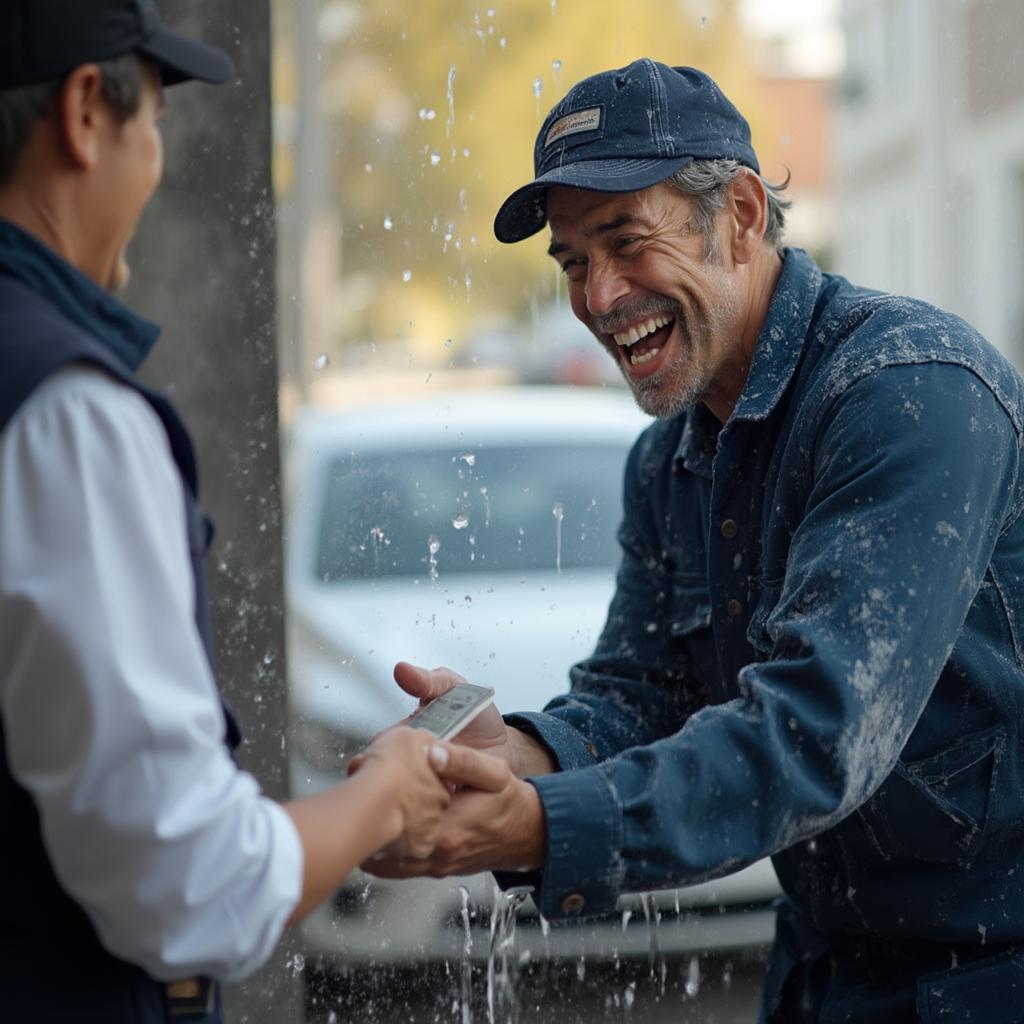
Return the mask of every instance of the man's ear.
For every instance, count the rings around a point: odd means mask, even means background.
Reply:
[[[734,261],[739,264],[745,264],[751,261],[762,243],[767,225],[768,205],[767,192],[761,177],[749,168],[742,166],[729,186],[726,209],[729,216],[730,244]]]
[[[65,154],[74,166],[81,169],[88,169],[96,165],[100,155],[101,129],[112,113],[102,97],[102,72],[96,64],[83,64],[69,74],[61,89],[58,102],[58,128],[60,141]]]

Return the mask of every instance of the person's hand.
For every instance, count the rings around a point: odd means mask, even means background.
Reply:
[[[514,769],[514,750],[509,730],[496,706],[492,703],[455,737],[456,742],[501,759]],[[399,661],[394,668],[394,679],[405,692],[419,699],[422,706],[466,680],[451,669],[441,667],[430,670]],[[414,716],[406,720],[406,724],[415,725]]]
[[[391,847],[362,865],[363,870],[382,878],[405,878],[421,876],[443,877],[495,870],[522,870],[540,867],[544,861],[547,840],[544,816],[539,796],[533,786],[507,773],[505,784],[496,790],[484,791],[479,788],[464,788],[453,797],[449,809],[442,819],[432,852],[424,858],[412,859],[395,847]],[[478,755],[499,764],[487,755]],[[465,747],[464,753],[474,753]]]
[[[438,770],[446,767],[450,757],[445,745],[438,743],[430,732],[397,726],[379,735],[360,756],[359,771],[379,779],[387,794],[382,802],[382,811],[390,817],[386,833],[395,837],[392,844],[403,858],[415,859],[425,857],[432,851],[442,816],[452,800],[450,790],[439,777]]]
[[[392,856],[405,860],[423,859],[432,851],[442,815],[449,804],[453,787],[467,786],[481,792],[498,793],[506,787],[511,774],[503,761],[471,749],[437,741],[428,731],[399,726],[380,734],[360,756],[359,764],[349,772],[390,773],[397,816],[393,831],[397,838],[388,848]]]

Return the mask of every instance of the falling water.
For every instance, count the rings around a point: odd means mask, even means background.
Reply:
[[[461,915],[464,935],[463,940],[463,957],[461,973],[461,1018],[462,1024],[471,1024],[472,1020],[471,1002],[472,986],[472,967],[470,959],[472,948],[472,936],[470,924],[469,904],[470,894],[467,888],[459,886],[462,904]]]
[[[456,74],[456,67],[453,63],[449,69],[447,81],[447,94],[449,110],[448,119],[446,125],[446,136],[450,137],[455,120],[454,89],[454,82]]]
[[[552,80],[557,86],[559,72],[562,66],[562,61],[558,59],[554,59],[552,62]]]
[[[649,951],[648,956],[650,976],[660,978],[660,993],[664,996],[667,967],[659,946],[658,933],[661,917],[660,912],[654,905],[652,896],[648,893],[643,893],[640,897],[641,904],[647,926],[649,939]]]
[[[379,572],[379,561],[381,545],[387,542],[381,527],[373,527],[370,531],[374,556],[374,563],[375,571]]]
[[[561,502],[556,502],[553,507],[553,515],[556,520],[556,569],[559,574],[561,573],[562,526],[564,518],[564,508]]]
[[[436,581],[439,577],[437,555],[441,547],[440,539],[435,535],[430,535],[428,542],[430,577],[432,581]]]
[[[452,526],[457,530],[462,530],[469,526],[470,520],[469,515],[463,511],[455,515],[452,520]]]
[[[496,892],[490,925],[490,939],[487,969],[487,990],[488,1024],[499,1024],[499,1012],[501,1024],[516,1024],[518,1017],[515,988],[517,961],[512,954],[514,945],[515,929],[518,911],[531,891],[531,887],[517,887],[503,893]]]
[[[535,99],[536,111],[538,118],[540,117],[541,113],[541,104],[540,104],[543,86],[542,80],[539,76],[534,79],[532,88]]]
[[[485,506],[485,527],[489,527],[491,518],[491,509],[490,498],[487,486],[483,484],[480,488],[479,492],[483,498]]]

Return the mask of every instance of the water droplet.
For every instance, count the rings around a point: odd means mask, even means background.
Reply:
[[[373,169],[373,165],[371,163],[367,163],[363,166],[367,174],[372,173]]]
[[[506,37],[502,36],[499,40],[499,45],[501,49],[507,49],[507,41]]]
[[[430,576],[432,581],[438,580],[438,568],[437,555],[440,551],[441,545],[440,539],[435,535],[430,535],[428,539],[429,564],[430,568]]]
[[[317,370],[323,370],[330,364],[329,356],[325,353],[321,353],[314,359],[314,368]]]
[[[393,226],[393,222],[390,216],[385,216],[383,223],[384,229],[388,231],[392,230]]]
[[[474,466],[476,462],[476,455],[472,452],[464,452],[459,455],[458,458],[469,466]]]
[[[542,80],[539,76],[534,79],[532,88],[534,96],[538,99],[541,97],[543,85]]]
[[[421,108],[419,111],[419,119],[425,121],[433,121],[436,117],[436,111],[429,108]]]
[[[493,8],[488,8],[488,9],[486,13],[488,18],[493,18],[495,15],[495,9]]]
[[[685,988],[686,995],[692,998],[698,995],[700,987],[700,967],[698,957],[695,956],[690,959],[688,967]]]
[[[456,530],[461,530],[467,527],[470,521],[467,513],[458,513],[452,520],[452,525]]]
[[[403,282],[407,283],[411,280],[412,276],[412,270],[407,269],[402,272],[402,278]]]
[[[552,79],[556,84],[558,80],[558,74],[562,67],[562,61],[558,59],[554,59],[552,62]]]
[[[430,153],[430,162],[432,166],[437,166],[441,161],[441,155],[439,151],[435,150]]]
[[[453,343],[453,339],[449,338],[445,340],[444,345],[445,348],[451,348]]]
[[[708,16],[701,16],[701,29],[703,32],[706,28],[708,23]]]
[[[472,604],[472,597],[469,595],[465,595],[464,598],[465,604],[468,606]]]

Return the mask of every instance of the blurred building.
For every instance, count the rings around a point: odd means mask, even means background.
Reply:
[[[837,81],[830,76],[796,74],[785,64],[765,61],[765,66],[777,69],[760,73],[758,100],[764,128],[755,128],[755,143],[763,175],[774,184],[790,179],[786,194],[794,203],[787,215],[786,243],[807,249],[825,268],[832,268],[836,228],[835,193],[833,179],[834,111]]]
[[[846,61],[837,126],[836,176],[839,216],[836,269],[858,282],[926,299],[965,317],[1019,364],[1024,363],[1024,105],[1024,62],[1020,58],[1020,41],[1024,36],[1024,4],[1019,0],[844,0],[841,17],[846,44]]]

